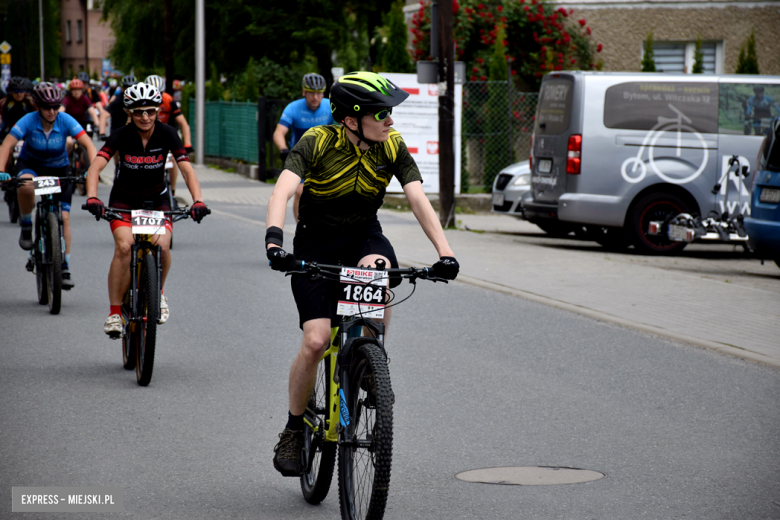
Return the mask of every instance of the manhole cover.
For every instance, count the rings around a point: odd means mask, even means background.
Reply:
[[[556,485],[581,483],[598,480],[604,477],[604,473],[582,469],[559,467],[502,467],[500,468],[489,468],[466,471],[456,474],[455,477],[463,481],[490,484],[515,485]]]

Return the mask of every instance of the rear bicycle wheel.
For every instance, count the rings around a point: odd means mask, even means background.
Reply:
[[[343,434],[343,441],[339,446],[339,484],[340,504],[342,519],[349,520],[381,519],[384,514],[389,488],[392,457],[393,416],[392,411],[393,400],[389,373],[384,354],[378,345],[371,341],[355,346],[346,399],[350,420]]]
[[[47,277],[48,307],[51,314],[59,314],[61,307],[62,281],[61,269],[62,267],[62,240],[60,235],[58,219],[56,213],[50,212],[46,214],[46,249],[48,254]]]
[[[303,495],[306,501],[312,504],[318,504],[327,496],[331,483],[335,465],[336,455],[336,442],[325,442],[325,433],[327,429],[327,419],[329,415],[329,396],[330,358],[325,358],[319,363],[315,387],[305,413],[303,458],[304,470],[301,476],[301,487]]]
[[[138,310],[142,319],[135,324],[136,352],[136,372],[138,385],[147,386],[151,380],[153,368],[156,342],[156,327],[159,316],[159,309],[160,291],[158,285],[156,257],[148,251],[142,261],[141,272],[139,278]]]

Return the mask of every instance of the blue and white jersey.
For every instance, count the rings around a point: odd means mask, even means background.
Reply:
[[[76,139],[85,134],[85,132],[79,123],[70,115],[60,112],[55,120],[51,131],[47,137],[43,130],[40,114],[36,111],[26,115],[19,120],[9,133],[19,140],[23,140],[24,142],[19,158],[25,161],[31,161],[45,167],[56,168],[68,166],[69,162],[66,150],[66,139],[68,135]]]
[[[330,102],[327,98],[323,98],[319,108],[315,111],[310,110],[306,102],[305,97],[287,104],[278,123],[292,130],[289,140],[289,144],[290,150],[296,144],[307,130],[316,126],[332,124],[333,120],[331,115]]]

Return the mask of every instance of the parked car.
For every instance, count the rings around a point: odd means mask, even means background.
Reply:
[[[749,193],[755,158],[766,130],[763,123],[745,136],[745,121],[755,121],[754,106],[760,106],[777,117],[778,106],[761,102],[780,99],[780,77],[770,76],[581,72],[564,71],[546,74],[541,86],[533,134],[531,188],[523,204],[525,218],[543,228],[567,226],[583,227],[604,245],[631,244],[640,252],[648,254],[668,254],[681,250],[687,243],[670,240],[667,228],[650,235],[650,221],[666,221],[668,216],[686,213],[707,217],[711,212],[750,215]],[[729,173],[730,160],[735,154],[750,174],[746,177]]]
[[[501,170],[494,180],[492,200],[492,212],[506,214],[515,216],[519,218],[523,217],[522,197],[530,190],[530,181],[531,171],[528,160],[515,163],[510,165]]]
[[[772,122],[771,130],[764,140],[757,159],[756,171],[754,176],[751,200],[751,215],[744,219],[744,225],[748,235],[748,244],[759,258],[773,260],[780,268],[780,117]]]

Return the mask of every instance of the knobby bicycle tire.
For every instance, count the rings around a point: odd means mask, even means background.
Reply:
[[[154,362],[156,338],[156,328],[159,312],[160,291],[158,285],[156,257],[150,253],[146,253],[143,259],[141,273],[139,277],[138,311],[145,319],[135,324],[136,335],[136,372],[138,385],[147,386],[151,380]]]
[[[347,428],[342,443],[339,447],[339,488],[341,515],[343,520],[380,520],[384,514],[389,488],[392,458],[393,415],[392,410],[393,400],[389,372],[384,353],[377,344],[369,341],[355,346],[350,371],[347,400],[351,424]]]
[[[43,223],[40,217],[40,213],[36,213],[35,232],[33,250],[34,268],[36,276],[37,295],[39,304],[44,305],[48,304],[49,300],[48,286],[47,282],[48,278],[47,267],[43,260],[43,251],[44,246],[43,227]]]
[[[47,277],[48,307],[51,314],[59,314],[61,307],[62,283],[62,244],[57,215],[52,212],[46,213],[46,249],[48,254]]]
[[[11,223],[17,223],[19,215],[19,212],[17,200],[16,189],[8,187],[4,193],[4,198],[6,202],[8,207],[9,219]]]
[[[121,313],[123,320],[123,325],[124,329],[121,343],[123,358],[123,367],[127,370],[133,370],[136,366],[136,340],[134,330],[136,324],[129,321],[133,313],[130,308],[132,299],[131,296],[132,287],[126,294],[121,307]]]
[[[329,393],[330,389],[328,382],[330,371],[330,358],[325,358],[319,363],[315,387],[312,393],[305,415],[308,420],[319,427],[319,431],[315,432],[308,425],[304,425],[304,448],[303,452],[304,464],[308,465],[309,457],[314,458],[308,471],[305,466],[300,482],[303,495],[306,501],[312,504],[318,504],[325,499],[329,491],[335,466],[336,454],[336,442],[324,442],[326,426],[326,421],[329,416]],[[313,456],[310,450],[314,451]]]

